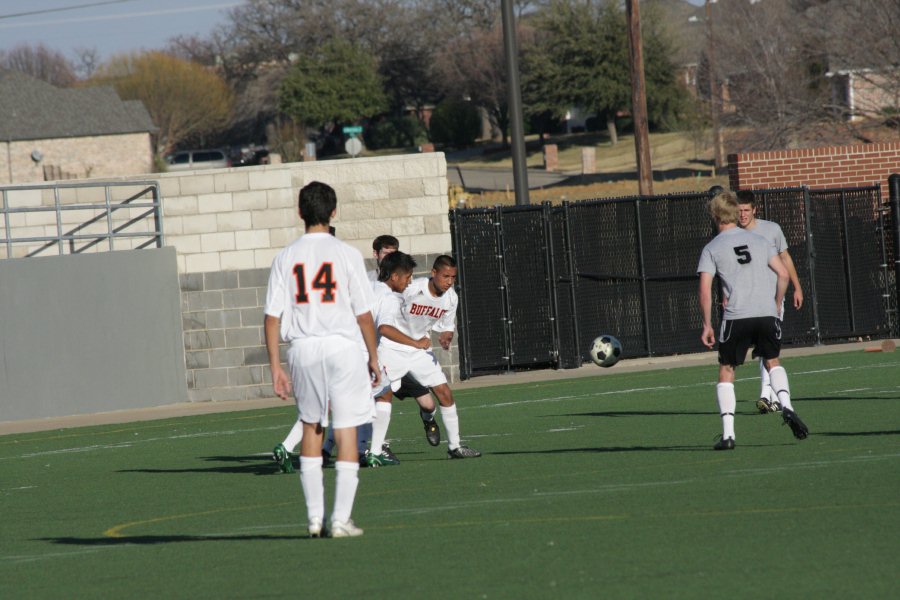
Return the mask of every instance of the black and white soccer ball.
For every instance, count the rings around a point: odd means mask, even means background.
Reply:
[[[589,353],[592,361],[599,366],[604,367],[610,367],[614,365],[619,361],[622,351],[622,346],[618,339],[610,335],[603,335],[594,339]]]

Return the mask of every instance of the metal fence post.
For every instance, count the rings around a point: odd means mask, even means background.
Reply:
[[[457,267],[457,286],[461,290],[459,308],[459,319],[460,323],[458,341],[460,378],[464,380],[471,378],[471,370],[468,358],[471,356],[470,351],[468,328],[469,328],[468,315],[468,303],[463,297],[466,293],[465,276],[466,268],[462,234],[459,222],[459,209],[452,209],[448,215],[453,243],[456,255]]]
[[[553,245],[551,204],[548,200],[541,203],[542,228],[545,241],[544,245],[545,279],[548,289],[551,323],[552,349],[557,369],[559,366],[561,353],[560,348],[559,313],[558,296],[556,286],[557,276],[554,262],[555,256]]]
[[[822,345],[822,339],[816,294],[815,252],[814,243],[814,237],[811,225],[811,204],[809,190],[808,186],[802,185],[804,209],[804,214],[807,242],[807,253],[810,276],[810,287],[813,318],[816,340],[816,345]]]
[[[574,261],[574,249],[571,229],[570,216],[570,205],[569,201],[562,201],[564,233],[564,249],[566,256],[567,277],[569,282],[570,292],[571,316],[571,324],[574,337],[574,345],[578,364],[580,364],[583,356],[580,346],[580,332],[578,322],[577,282],[577,270]]]
[[[637,197],[634,202],[635,214],[636,239],[639,261],[638,266],[641,291],[642,317],[643,327],[646,347],[648,356],[652,356],[652,349],[651,345],[649,315],[647,293],[647,279],[644,261],[644,252],[642,234],[642,228],[640,215],[641,203],[641,198]]]
[[[845,190],[841,190],[840,195],[841,220],[842,232],[842,250],[844,265],[844,270],[846,282],[845,289],[848,305],[848,309],[851,332],[856,332],[856,320],[853,296],[853,285],[852,274],[850,266],[850,249],[846,200]]]
[[[900,322],[900,173],[894,173],[888,177],[889,191],[889,201],[891,209],[892,219],[892,229],[894,261],[894,284],[895,306],[897,310],[897,321]]]
[[[507,372],[511,370],[514,352],[511,341],[511,327],[510,318],[511,312],[508,288],[508,279],[506,270],[505,251],[502,221],[503,213],[502,206],[498,205],[495,209],[495,218],[494,222],[500,278],[499,287],[501,301],[503,328],[503,345],[506,355],[500,358],[505,359]]]

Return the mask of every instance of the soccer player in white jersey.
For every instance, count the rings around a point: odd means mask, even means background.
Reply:
[[[329,234],[329,224],[336,211],[336,196],[332,187],[313,181],[301,190],[299,196],[299,213],[305,224],[305,233],[278,253],[273,261],[268,284],[265,308],[265,337],[275,393],[285,400],[294,390],[300,417],[304,424],[300,461],[300,477],[307,508],[309,535],[317,538],[324,532],[333,537],[356,537],[364,532],[352,522],[351,515],[358,484],[356,427],[371,420],[373,411],[371,392],[380,370],[377,359],[376,338],[371,310],[373,296],[360,252]],[[325,495],[321,453],[323,430],[329,424],[329,412],[338,445],[334,504],[329,525],[325,528]],[[287,354],[290,376],[280,367],[279,338],[291,344]],[[363,354],[361,341],[369,353]]]
[[[402,301],[402,294],[411,281],[416,262],[411,256],[399,251],[395,251],[384,256],[379,265],[380,274],[377,282],[372,285],[375,298],[373,313],[377,333],[382,322],[393,323]],[[365,454],[366,465],[376,467],[399,464],[399,459],[384,445],[392,413],[392,391],[388,378],[384,377],[384,388],[376,392],[375,417],[372,426],[371,448]],[[395,338],[405,344],[426,350],[430,348],[430,340],[416,340],[408,337],[396,330]],[[379,334],[379,353],[384,338]]]
[[[782,229],[778,224],[771,221],[756,218],[757,209],[752,193],[742,193],[737,194],[739,206],[739,226],[743,229],[750,231],[765,238],[770,244],[774,245],[778,254],[788,271],[789,278],[794,290],[793,297],[793,305],[796,310],[801,309],[804,299],[802,289],[796,269],[788,250],[788,245]],[[757,401],[757,408],[761,414],[780,411],[781,406],[770,384],[768,372],[765,366],[764,361],[760,356],[759,360],[761,383],[760,397]],[[782,306],[781,316],[782,322],[784,317],[784,311]]]
[[[708,208],[720,232],[702,251],[697,270],[700,276],[699,295],[703,326],[701,340],[711,350],[715,344],[716,336],[712,327],[712,283],[715,276],[719,276],[726,299],[718,340],[719,377],[716,393],[723,428],[722,439],[715,444],[714,450],[730,450],[735,448],[734,414],[736,405],[734,388],[735,368],[743,363],[750,345],[764,360],[774,389],[781,404],[783,419],[797,439],[806,439],[809,430],[793,410],[786,371],[779,362],[781,334],[779,317],[789,278],[787,269],[773,246],[760,236],[737,227],[739,212],[737,200],[732,192],[722,192],[713,197]]]
[[[395,236],[384,234],[386,235],[380,235],[373,240],[373,257],[377,263],[374,269],[367,271],[367,275],[370,281],[374,283],[379,281],[379,267],[385,256],[399,249],[399,241]]]
[[[446,255],[440,255],[434,262],[430,277],[414,279],[404,292],[402,304],[396,305],[392,315],[385,311],[384,319],[377,329],[382,337],[379,346],[379,360],[383,366],[391,383],[392,389],[397,389],[403,376],[409,373],[422,385],[431,389],[437,398],[448,441],[448,457],[454,459],[479,457],[482,453],[461,444],[459,420],[454,399],[446,378],[433,352],[407,343],[406,339],[419,340],[423,346],[428,343],[430,348],[430,331],[437,332],[440,345],[446,350],[450,349],[455,328],[455,320],[458,298],[453,286],[456,280],[457,270],[455,259]]]

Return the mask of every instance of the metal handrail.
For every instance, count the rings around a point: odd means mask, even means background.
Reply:
[[[81,253],[107,239],[110,251],[114,249],[113,241],[117,238],[149,237],[148,241],[136,247],[145,248],[155,243],[156,247],[163,247],[161,202],[158,183],[150,181],[126,181],[71,184],[43,184],[27,186],[2,187],[2,204],[0,210],[3,214],[6,238],[0,238],[0,244],[6,243],[8,257],[12,257],[12,243],[47,242],[42,246],[28,253],[26,257],[36,256],[54,245],[59,246],[59,254],[64,254],[64,242],[69,242],[69,254]],[[13,238],[10,223],[10,214],[48,212],[56,212],[56,235]],[[52,189],[54,193],[54,206],[9,208],[8,191]],[[60,189],[103,188],[105,200],[101,203],[83,203],[64,205],[60,202]],[[62,211],[99,209],[104,210],[83,223],[62,233]],[[125,208],[147,208],[148,210],[113,228],[112,213]],[[144,186],[140,191],[121,201],[113,203],[110,198],[111,187],[127,187]],[[153,230],[149,232],[126,233],[124,230],[151,216],[155,219]],[[104,219],[108,222],[106,233],[78,234],[82,230]],[[91,240],[79,249],[74,243],[79,240]],[[151,202],[136,202],[145,197],[150,192]]]

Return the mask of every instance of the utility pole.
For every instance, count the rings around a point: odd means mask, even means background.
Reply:
[[[516,37],[516,24],[513,12],[512,0],[502,0],[502,20],[507,76],[509,112],[511,131],[511,144],[513,167],[513,174],[516,205],[528,205],[529,201],[523,125],[524,120],[521,99],[521,91],[519,79],[518,56]]]
[[[712,19],[711,4],[718,0],[706,0],[705,6],[707,37],[707,54],[710,101],[714,152],[714,167],[716,172],[725,167],[720,124],[721,98],[721,91],[718,81],[714,53],[714,41]]]
[[[626,4],[632,96],[632,109],[639,195],[653,195],[652,174],[646,101],[646,88],[645,84],[638,0],[627,0]]]

